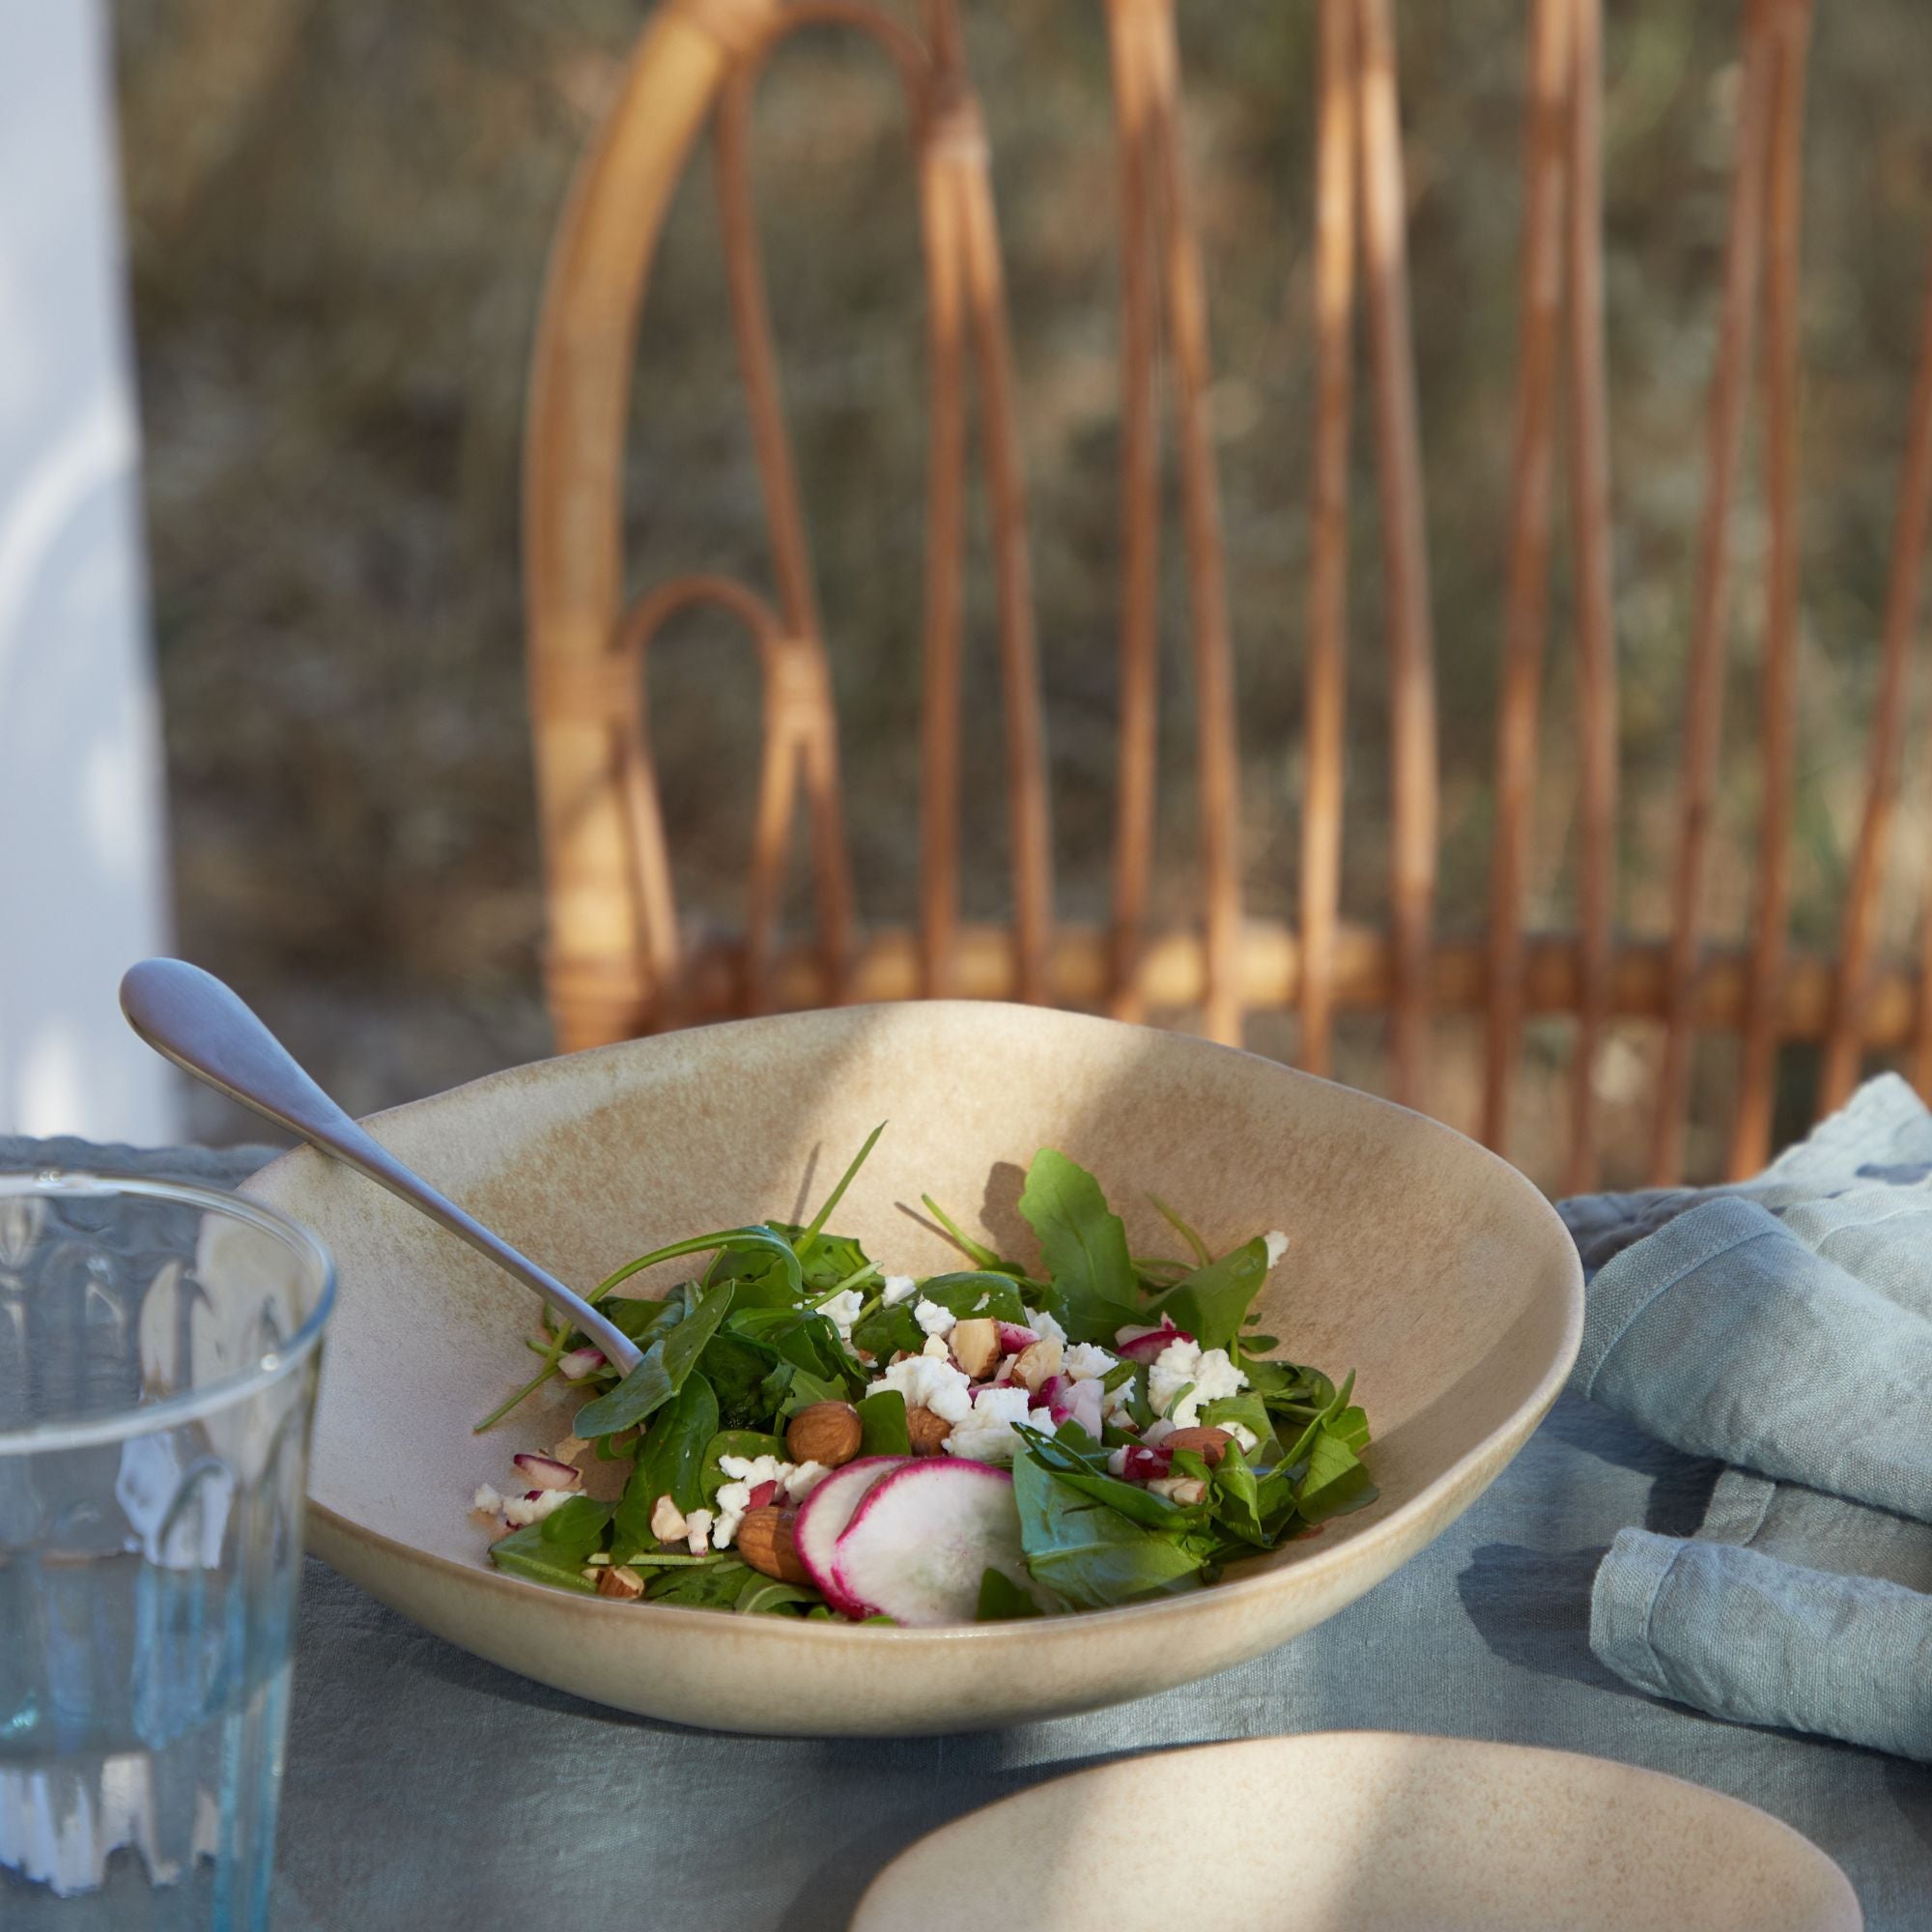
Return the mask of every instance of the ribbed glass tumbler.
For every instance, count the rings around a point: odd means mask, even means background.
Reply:
[[[48,1174],[0,1177],[0,1925],[12,1932],[183,1932],[265,1926],[283,1756],[310,1420],[333,1283],[326,1252],[301,1229],[240,1197],[141,1179]]]

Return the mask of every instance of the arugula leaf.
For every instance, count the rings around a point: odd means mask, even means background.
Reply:
[[[902,1393],[895,1389],[884,1389],[863,1399],[856,1406],[862,1425],[861,1456],[910,1456],[911,1450],[906,1406]]]
[[[652,1344],[638,1366],[615,1386],[579,1410],[573,1425],[576,1434],[586,1438],[614,1433],[650,1416],[677,1393],[724,1316],[733,1290],[727,1283],[704,1291],[695,1308]]]
[[[695,1510],[704,1502],[702,1480],[706,1451],[718,1429],[719,1405],[705,1375],[695,1372],[651,1424],[614,1516],[614,1539],[622,1553],[658,1548],[661,1541],[651,1529],[651,1518],[659,1498],[668,1493],[681,1513]]]
[[[1137,1305],[1137,1285],[1122,1220],[1111,1212],[1095,1178],[1061,1152],[1048,1149],[1035,1154],[1018,1207],[1039,1240],[1051,1282],[1045,1303],[1072,1340],[1098,1342],[1111,1347],[1117,1328],[1141,1321],[1143,1312]]]
[[[651,1266],[681,1256],[719,1250],[728,1253],[762,1253],[770,1259],[768,1264],[777,1265],[789,1283],[794,1299],[800,1291],[799,1262],[788,1241],[766,1225],[754,1224],[695,1236],[658,1248],[628,1263],[608,1276],[587,1298],[594,1303],[600,1302],[617,1284]]]
[[[1146,1527],[1168,1534],[1179,1534],[1188,1520],[1182,1507],[1140,1485],[1125,1482],[1105,1472],[1103,1457],[1095,1463],[1082,1457],[1058,1436],[1049,1436],[1023,1424],[1013,1424],[1013,1433],[1023,1439],[1042,1469],[1071,1490],[1101,1503]]]
[[[1023,1588],[1001,1571],[989,1567],[983,1571],[979,1595],[975,1620],[981,1623],[1020,1620],[1037,1617],[1043,1614],[1042,1609]]]
[[[491,1545],[491,1560],[507,1573],[537,1582],[594,1595],[595,1585],[585,1581],[581,1574],[589,1554],[601,1548],[612,1506],[582,1495],[575,1496],[536,1523],[526,1525]]]
[[[700,1473],[700,1489],[704,1507],[714,1506],[719,1489],[730,1479],[722,1470],[722,1459],[726,1456],[753,1460],[761,1456],[772,1456],[785,1461],[785,1445],[779,1435],[747,1430],[724,1430],[714,1435],[706,1447]]]
[[[1203,1349],[1234,1350],[1238,1342],[1243,1320],[1267,1272],[1265,1240],[1258,1237],[1182,1279],[1153,1304],[1152,1315],[1168,1317],[1176,1325],[1193,1334]]]
[[[977,1269],[1009,1276],[1026,1287],[1037,1288],[1044,1285],[1035,1282],[1018,1264],[1000,1257],[991,1249],[968,1236],[930,1195],[921,1195],[922,1204],[954,1245],[973,1262]]]
[[[1115,1510],[1093,1502],[1045,1469],[1029,1450],[1014,1457],[1015,1498],[1021,1520],[1022,1545],[1031,1576],[1078,1608],[1096,1608],[1193,1587],[1210,1544],[1201,1538],[1171,1538],[1141,1526]]]

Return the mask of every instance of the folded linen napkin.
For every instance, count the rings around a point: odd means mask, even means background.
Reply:
[[[1591,1649],[1634,1687],[1735,1720],[1790,1726],[1932,1761],[1932,1115],[1901,1080],[1883,1077],[1754,1180],[1732,1189],[1590,1197],[1563,1208],[1593,1281],[1573,1388],[1687,1452],[1729,1463],[1691,1539],[1629,1528],[1618,1533],[1592,1589]]]

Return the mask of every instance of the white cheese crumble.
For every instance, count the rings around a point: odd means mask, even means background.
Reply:
[[[1248,1386],[1247,1378],[1233,1363],[1225,1350],[1203,1350],[1197,1342],[1177,1342],[1169,1345],[1152,1363],[1150,1378],[1150,1396],[1155,1409],[1181,1428],[1197,1424],[1201,1404],[1236,1395]]]
[[[720,1458],[720,1468],[729,1480],[720,1488],[716,1495],[717,1517],[711,1532],[713,1548],[723,1549],[730,1547],[745,1514],[751,1507],[751,1492],[769,1480],[783,1492],[799,1466],[771,1456],[749,1458],[726,1456]]]
[[[1260,1445],[1260,1438],[1255,1433],[1236,1421],[1229,1419],[1214,1425],[1229,1434],[1240,1448],[1244,1457],[1250,1457]]]
[[[714,1521],[714,1514],[710,1509],[699,1508],[690,1513],[686,1520],[688,1531],[687,1548],[693,1555],[704,1553]]]
[[[964,1420],[955,1424],[944,1446],[948,1453],[967,1460],[991,1463],[1009,1463],[1021,1443],[1012,1431],[1013,1423],[1027,1423],[1045,1434],[1053,1434],[1056,1426],[1046,1408],[1030,1408],[1031,1398],[1023,1386],[983,1388]]]
[[[958,1425],[973,1408],[968,1378],[951,1362],[942,1340],[937,1355],[909,1356],[891,1365],[869,1387],[869,1393],[894,1388],[901,1394],[908,1408],[923,1407],[950,1424]]]
[[[863,1293],[856,1288],[844,1291],[819,1305],[817,1312],[833,1321],[842,1339],[849,1342],[853,1326],[865,1309],[866,1301]]]
[[[914,1306],[914,1317],[922,1330],[929,1337],[943,1337],[951,1333],[958,1319],[952,1311],[925,1298],[921,1298]]]
[[[1118,1365],[1118,1357],[1098,1345],[1083,1343],[1065,1349],[1062,1360],[1062,1372],[1076,1381],[1104,1377]]]
[[[575,1492],[561,1490],[540,1490],[529,1495],[515,1496],[505,1499],[502,1506],[505,1519],[514,1526],[521,1527],[539,1521],[571,1499]]]
[[[1276,1265],[1288,1249],[1290,1242],[1288,1235],[1280,1230],[1270,1230],[1264,1236],[1266,1248],[1266,1265],[1271,1269]]]
[[[897,1306],[914,1295],[917,1291],[917,1282],[912,1276],[892,1274],[884,1278],[881,1293],[882,1305],[887,1308]]]
[[[504,1498],[497,1490],[487,1484],[477,1487],[472,1499],[472,1508],[492,1515],[501,1514],[504,1504]]]
[[[815,1461],[809,1460],[796,1466],[785,1480],[783,1486],[786,1497],[792,1502],[803,1502],[830,1472],[829,1466]]]
[[[1050,1339],[1060,1342],[1064,1349],[1067,1342],[1066,1332],[1054,1317],[1041,1311],[1026,1308],[1023,1312],[1025,1325],[1039,1339]]]

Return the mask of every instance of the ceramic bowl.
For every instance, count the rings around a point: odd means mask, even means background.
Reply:
[[[1215,1745],[1124,1760],[1047,1782],[977,1811],[926,1836],[887,1867],[862,1899],[851,1932],[979,1932],[997,1923],[1041,1932],[1164,1932],[1200,1923],[1271,1932],[1859,1932],[1862,1917],[1844,1873],[1808,1839],[1749,1804],[1679,1779],[1604,1759],[1520,1746],[1375,1732],[1339,1732]]]
[[[316,1230],[335,1257],[340,1284],[312,1459],[310,1548],[426,1628],[525,1675],[622,1709],[709,1727],[781,1734],[917,1734],[988,1727],[1119,1702],[1206,1675],[1275,1646],[1349,1605],[1440,1533],[1502,1470],[1556,1396],[1579,1344],[1582,1284],[1575,1251],[1556,1214],[1517,1172],[1451,1130],[1386,1103],[1197,1039],[1053,1010],[935,1002],[766,1018],[668,1035],[516,1068],[375,1118],[374,1133],[426,1177],[561,1277],[587,1286],[643,1249],[702,1230],[805,1211],[881,1119],[892,1123],[835,1218],[889,1268],[923,1275],[957,1262],[916,1206],[927,1192],[1005,1253],[1036,1253],[1016,1207],[1023,1166],[1041,1146],[1059,1147],[1096,1173],[1141,1253],[1173,1243],[1146,1198],[1160,1193],[1220,1248],[1279,1226],[1293,1241],[1258,1303],[1287,1353],[1338,1375],[1352,1368],[1377,1439],[1368,1457],[1380,1500],[1186,1597],[1067,1618],[939,1631],[852,1627],[581,1598],[496,1573],[467,1507],[478,1482],[504,1483],[510,1453],[561,1437],[581,1398],[556,1385],[483,1438],[470,1426],[529,1373],[534,1299],[468,1248],[367,1181],[306,1149],[277,1159],[248,1189]]]

